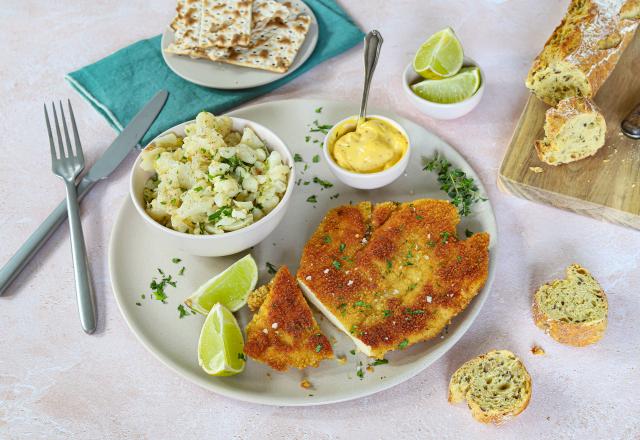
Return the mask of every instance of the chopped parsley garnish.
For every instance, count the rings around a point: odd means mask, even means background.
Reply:
[[[177,264],[181,262],[182,260],[179,258],[172,258],[171,262],[172,261],[175,264]]]
[[[415,283],[413,283],[408,286],[407,291],[411,291],[415,289],[417,286],[417,284]]]
[[[457,262],[461,262],[462,260],[462,258],[459,254],[456,258]]]
[[[337,269],[338,271],[341,268],[341,264],[338,260],[334,260],[332,263],[333,267]]]
[[[208,220],[209,222],[214,223],[218,222],[222,217],[230,216],[232,212],[232,208],[230,206],[226,206],[219,209],[210,215],[209,214]]]
[[[357,330],[358,326],[354,324],[355,325],[352,325],[350,329],[350,333],[352,333],[352,334]]]
[[[269,262],[266,262],[266,266],[269,274],[276,274],[277,270],[276,266]]]
[[[471,237],[474,233],[468,229],[465,229],[465,235],[467,238]]]
[[[322,113],[323,107],[319,107],[315,109],[315,113]]]
[[[188,311],[185,308],[183,304],[179,304],[181,305],[178,305],[177,309],[179,312],[179,317],[180,319],[184,317],[189,315]]]
[[[165,286],[169,285],[176,288],[176,281],[173,280],[171,275],[167,276],[165,274],[159,267],[158,271],[162,276],[159,282],[154,277],[150,283],[150,288],[152,291],[151,296],[155,299],[164,303],[166,303],[167,296],[165,290]]]
[[[338,193],[335,194],[331,196],[330,195],[330,199],[334,199],[338,198],[340,194]]]
[[[357,368],[356,375],[361,379],[363,379],[364,375],[364,371],[362,367],[362,362],[359,362],[359,366]]]
[[[340,243],[339,247],[339,251],[342,252],[343,252],[346,246],[345,243]]]
[[[146,299],[146,295],[145,294],[141,294],[141,298],[144,299]]]
[[[310,140],[310,136],[308,135],[306,136],[305,137],[305,141],[307,144]]]
[[[436,242],[432,240],[429,240],[427,243],[428,246],[430,247],[434,247],[436,246]]]
[[[399,343],[398,348],[403,349],[407,347],[409,342],[406,338],[404,340]]]
[[[386,317],[391,316],[392,313],[391,310],[384,310],[383,312],[383,316]]]
[[[324,243],[331,243],[332,241],[331,237],[327,235],[326,234],[323,238]]]
[[[328,132],[333,126],[334,125],[326,124],[321,124],[317,121],[319,120],[315,120],[314,119],[312,129],[311,127],[310,132],[320,132],[324,134],[328,134]]]
[[[357,354],[356,353],[355,349],[351,349],[353,350],[350,350],[350,353],[353,355]]]
[[[450,198],[453,205],[457,207],[460,215],[464,216],[471,215],[471,206],[481,201],[485,201],[488,199],[481,196],[478,187],[473,178],[467,176],[465,172],[460,169],[453,167],[449,161],[437,154],[430,160],[424,160],[424,170],[436,172],[439,175],[437,179],[440,184],[440,189],[446,192]]]
[[[301,155],[297,153],[295,153],[294,156],[294,162],[303,162],[303,159]]]
[[[354,304],[355,307],[372,307],[363,301],[361,300],[360,300],[358,302],[357,300]]]
[[[141,303],[139,302],[134,303],[138,306],[141,306]]]
[[[185,267],[183,266],[178,273],[178,275],[183,276],[185,271]]]
[[[389,364],[387,363],[390,362],[386,359],[377,359],[372,363],[369,365],[374,366]]]
[[[318,353],[323,349],[323,345],[321,344],[317,344],[315,348],[315,352]]]
[[[199,192],[203,190],[203,187],[202,186],[199,186],[194,188],[193,189],[194,192]]]
[[[312,161],[314,163],[318,163],[320,160],[320,156],[316,154],[316,155],[313,156]]]
[[[241,163],[240,159],[238,159],[235,155],[229,158],[223,158],[222,157],[221,162],[228,164],[231,168],[235,168],[239,166]]]
[[[440,234],[441,240],[443,244],[447,244],[450,236],[450,233],[445,231]]]
[[[347,305],[346,303],[341,303],[338,307],[338,308],[340,311],[342,316],[344,316],[346,315],[346,311]]]
[[[316,195],[311,195],[313,196],[309,196],[306,200],[307,202],[312,203],[317,203],[317,200]]]
[[[392,266],[392,261],[390,260],[386,260],[386,265],[388,270],[391,270]]]
[[[246,361],[247,360],[245,354],[243,353],[238,353],[237,358],[238,356],[238,359]]]
[[[317,177],[313,177],[313,182],[318,184],[322,186],[324,189],[332,187],[333,185],[331,182],[321,179]]]

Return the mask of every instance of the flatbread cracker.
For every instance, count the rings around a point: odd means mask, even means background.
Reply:
[[[253,33],[251,37],[251,41],[247,47],[230,48],[224,51],[215,49],[206,51],[210,60],[241,66],[266,70],[279,73],[284,73],[289,69],[305,39],[312,19],[307,14],[301,14],[295,17],[289,17],[285,22],[280,18],[275,18],[268,23],[263,30]]]
[[[201,31],[198,47],[204,48],[213,47],[228,47],[247,46],[250,42],[252,19],[252,0],[205,0],[208,6],[203,9]]]
[[[225,48],[229,47],[246,46],[250,41],[252,4],[250,0],[178,0],[177,15],[170,25],[174,32],[174,42],[167,47],[166,52],[182,55],[189,55],[198,57],[198,53],[202,53],[201,49],[212,47],[220,47]]]
[[[166,52],[182,55],[190,55],[192,50],[198,46],[200,37],[203,11],[207,0],[190,1],[188,0],[178,0],[176,10],[177,14],[170,26],[174,31],[174,42],[165,49]]]
[[[264,29],[269,22],[277,17],[285,21],[290,14],[290,9],[285,5],[274,0],[254,0],[252,7],[252,34]]]

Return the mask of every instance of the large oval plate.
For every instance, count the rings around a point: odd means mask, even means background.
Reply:
[[[360,361],[366,366],[371,360],[360,354],[352,355],[353,342],[316,313],[323,331],[336,339],[334,350],[337,355],[346,355],[348,361],[341,366],[337,361],[325,361],[316,369],[278,373],[250,359],[244,372],[234,377],[219,378],[206,375],[198,365],[196,347],[204,317],[193,314],[180,319],[177,306],[200,284],[221,271],[243,255],[215,258],[189,256],[167,246],[154,228],[144,223],[127,196],[117,219],[110,239],[109,258],[111,280],[116,300],[125,319],[134,333],[144,345],[165,364],[194,383],[223,395],[246,401],[275,405],[314,405],[343,401],[369,395],[406,381],[430,365],[450,349],[469,328],[489,295],[495,272],[497,233],[494,214],[489,201],[474,206],[473,215],[462,220],[458,230],[487,231],[491,234],[489,279],[481,292],[440,337],[388,355],[389,364],[380,366],[360,378],[355,374]],[[406,173],[390,186],[371,191],[355,190],[344,186],[335,179],[322,159],[315,164],[312,157],[321,153],[322,132],[312,131],[315,119],[321,124],[330,124],[358,112],[358,105],[318,100],[285,100],[256,105],[233,111],[231,115],[258,122],[271,129],[284,140],[293,154],[299,153],[306,163],[297,163],[299,185],[295,186],[288,215],[270,236],[251,251],[260,268],[260,283],[269,280],[265,263],[289,265],[292,271],[296,271],[303,246],[329,208],[342,204],[364,200],[381,201],[392,200],[405,201],[420,198],[446,198],[433,174],[422,170],[422,157],[429,157],[438,152],[475,179],[482,192],[486,193],[477,175],[458,152],[442,140],[411,121],[388,112],[372,109],[372,113],[385,115],[399,122],[409,134],[412,144],[412,157]],[[159,275],[158,269],[172,275],[178,285],[166,289],[168,299],[166,304],[150,299],[149,281]],[[245,308],[236,314],[243,328],[250,318],[250,312]],[[316,176],[334,183],[332,188],[323,189],[312,180]],[[314,385],[312,390],[302,388],[299,383],[304,376]],[[305,200],[315,194],[318,201],[315,205]],[[182,259],[179,263],[172,263],[173,258]],[[184,265],[184,275],[177,275]]]
[[[201,59],[195,59],[185,56],[166,53],[165,49],[174,41],[174,31],[168,26],[163,33],[161,43],[163,58],[170,69],[179,76],[188,81],[206,87],[221,89],[241,89],[255,87],[270,83],[282,78],[298,69],[312,55],[318,40],[318,23],[313,11],[302,0],[291,0],[292,6],[311,16],[310,27],[305,39],[288,71],[284,73],[271,72],[264,70],[244,67]]]

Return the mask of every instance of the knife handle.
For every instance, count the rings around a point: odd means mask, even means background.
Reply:
[[[0,297],[47,240],[64,221],[67,217],[67,210],[66,201],[62,201],[35,231],[10,259],[0,271]],[[77,188],[78,198],[81,199],[94,186],[96,182],[83,178]]]
[[[622,132],[627,136],[633,139],[640,139],[640,105],[638,105],[623,121],[621,125]]]

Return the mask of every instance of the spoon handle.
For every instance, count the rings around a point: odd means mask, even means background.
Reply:
[[[366,116],[366,110],[370,86],[374,71],[377,64],[383,39],[380,33],[376,30],[372,30],[365,36],[364,43],[364,58],[365,72],[364,87],[360,112],[359,120],[363,120]]]

